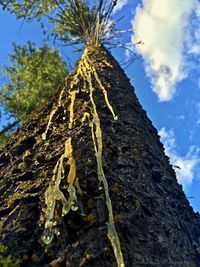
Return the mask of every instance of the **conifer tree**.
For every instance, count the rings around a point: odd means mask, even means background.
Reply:
[[[18,126],[27,119],[33,111],[40,107],[48,104],[50,97],[54,95],[59,85],[65,78],[68,73],[66,63],[61,58],[57,50],[48,48],[46,45],[37,49],[34,43],[29,42],[25,45],[21,46],[14,44],[13,47],[13,53],[8,56],[10,63],[8,67],[4,65],[2,71],[6,81],[0,89],[0,102],[4,112],[11,119],[12,117],[12,122],[7,124],[0,132],[0,146],[4,144],[8,140],[10,132],[17,126]]]
[[[54,24],[54,34],[68,44],[84,44],[84,51],[74,70],[66,79],[56,98],[52,101],[49,109],[44,109],[32,123],[24,125],[21,130],[13,136],[13,141],[5,147],[10,151],[0,154],[2,162],[0,175],[4,178],[0,186],[0,193],[6,188],[5,200],[0,198],[3,208],[0,212],[2,220],[0,230],[4,235],[2,241],[10,247],[20,247],[14,256],[23,255],[27,249],[21,241],[21,235],[28,239],[29,251],[28,258],[20,258],[22,266],[45,266],[47,262],[52,266],[115,266],[121,267],[128,266],[178,266],[170,263],[180,263],[182,267],[200,263],[199,256],[200,237],[199,215],[195,215],[176,180],[175,174],[164,151],[156,131],[138,101],[130,82],[119,65],[103,45],[116,34],[112,20],[112,13],[117,1],[100,0],[95,2],[76,0],[20,1],[0,0],[4,8],[16,14],[17,17],[29,20],[36,18],[42,21],[44,15]],[[17,145],[13,145],[16,139],[19,140]],[[16,220],[12,225],[13,216]],[[5,179],[7,174],[10,180]],[[13,159],[17,155],[17,160]],[[7,167],[11,165],[11,170]]]

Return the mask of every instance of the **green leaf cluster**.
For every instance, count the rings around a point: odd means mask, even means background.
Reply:
[[[9,67],[3,66],[4,75],[9,79],[0,89],[0,101],[3,105],[4,109],[12,116],[23,122],[31,112],[35,110],[37,107],[46,105],[48,103],[49,99],[56,90],[68,73],[65,61],[63,62],[57,50],[51,49],[46,46],[37,49],[34,43],[29,42],[27,45],[20,46],[14,44],[14,53],[9,55],[10,65]]]
[[[3,7],[5,9],[11,13],[15,14],[17,18],[26,18],[27,20],[31,20],[35,18],[39,19],[42,15],[46,15],[50,13],[52,11],[57,8],[58,5],[64,2],[65,1],[53,0],[37,0],[39,1],[33,0],[22,0],[24,1],[18,0],[11,0],[13,1],[7,0],[0,0],[0,3]]]

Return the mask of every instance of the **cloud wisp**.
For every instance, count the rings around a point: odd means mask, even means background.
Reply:
[[[192,65],[194,65],[198,57],[200,62],[200,4],[198,0],[180,0],[169,0],[165,1],[155,0],[142,0],[143,6],[137,6],[135,16],[132,22],[134,35],[132,37],[132,43],[134,44],[141,40],[143,44],[136,46],[137,50],[141,53],[145,61],[146,74],[150,77],[153,91],[157,94],[160,101],[167,101],[173,98],[176,91],[177,84],[188,76]],[[191,65],[192,58],[196,60]]]
[[[193,180],[195,177],[195,171],[198,166],[200,162],[198,155],[199,155],[199,150],[197,147],[191,146],[188,152],[185,156],[180,156],[176,151],[176,141],[175,139],[173,130],[171,130],[167,131],[164,127],[157,133],[159,134],[164,145],[166,154],[167,154],[170,159],[171,165],[176,166],[174,169],[176,173],[179,183],[183,185],[185,187],[190,184],[191,184]]]

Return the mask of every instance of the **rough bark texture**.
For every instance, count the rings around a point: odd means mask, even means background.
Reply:
[[[12,139],[0,152],[0,241],[7,249],[7,253],[15,259],[20,259],[20,266],[32,267],[47,266],[59,267],[66,266],[93,266],[97,267],[108,266],[117,266],[110,242],[107,236],[107,224],[108,216],[104,198],[104,191],[99,183],[97,176],[97,167],[89,122],[81,123],[80,119],[83,114],[84,101],[88,101],[88,95],[81,92],[77,94],[74,109],[74,124],[72,129],[68,129],[70,99],[67,97],[69,85],[77,73],[77,68],[60,89],[65,88],[61,99],[63,104],[56,109],[45,141],[40,137],[45,131],[51,111],[58,105],[58,95],[30,121],[13,134]],[[100,118],[103,137],[103,167],[109,186],[116,228],[118,233],[126,267],[149,266],[176,266],[185,267],[200,266],[200,217],[198,213],[194,213],[177,180],[173,169],[164,153],[163,146],[159,140],[159,135],[139,103],[130,82],[116,61],[103,47],[98,47],[87,52],[95,67],[102,83],[107,90],[109,99],[119,120],[114,120],[104,100],[103,94],[95,80],[93,81],[95,85],[94,98]],[[45,208],[44,196],[52,177],[54,168],[58,159],[64,152],[65,142],[68,137],[72,138],[73,151],[77,166],[77,173],[82,194],[78,194],[78,211],[70,211],[64,218],[60,214],[61,204],[57,202],[55,215],[57,222],[54,231],[59,232],[50,245],[44,245],[41,239],[45,221]],[[63,193],[67,196],[66,181],[62,180],[61,186]],[[81,88],[83,84],[81,77],[77,77],[78,81],[77,86]]]

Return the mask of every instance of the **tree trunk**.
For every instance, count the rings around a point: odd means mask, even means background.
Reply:
[[[92,266],[99,267],[124,266],[120,260],[120,253],[112,250],[116,248],[107,232],[113,216],[116,233],[119,240],[124,261],[126,267],[149,266],[200,266],[200,215],[194,212],[177,181],[175,173],[166,156],[156,130],[139,103],[130,82],[117,62],[103,46],[93,48],[87,47],[74,71],[65,81],[58,95],[30,121],[24,124],[21,129],[14,133],[10,142],[0,152],[0,241],[7,250],[7,254],[20,261],[20,266],[40,267],[45,266],[81,266]],[[109,211],[109,197],[113,209]],[[110,191],[106,192],[106,180]],[[74,201],[69,201],[70,195]],[[101,154],[101,140],[103,145]]]

